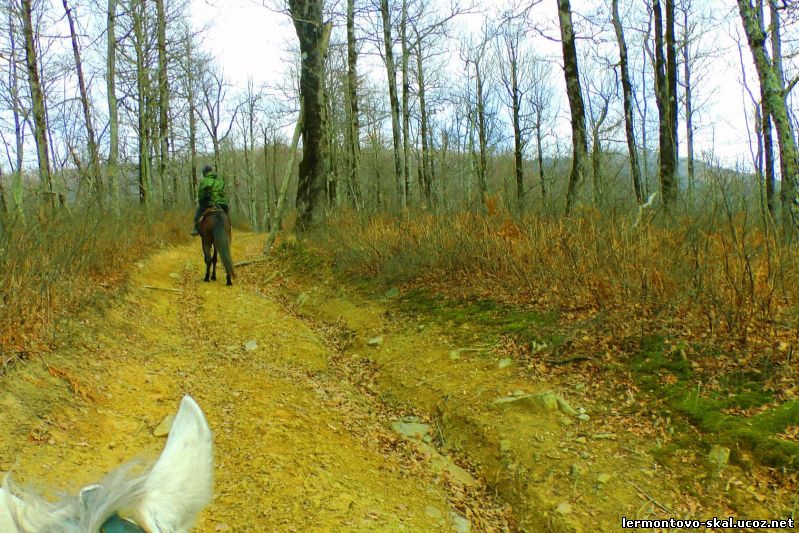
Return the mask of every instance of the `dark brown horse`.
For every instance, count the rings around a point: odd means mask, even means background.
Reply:
[[[206,267],[205,282],[216,279],[217,252],[220,255],[226,272],[227,286],[232,285],[232,278],[235,274],[230,249],[232,237],[230,220],[226,212],[217,206],[206,210],[199,224],[199,228]],[[213,254],[210,252],[213,245]]]

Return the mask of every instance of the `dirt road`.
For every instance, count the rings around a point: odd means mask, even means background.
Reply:
[[[517,365],[479,347],[457,344],[445,330],[394,315],[388,306],[323,279],[296,279],[269,263],[243,269],[234,287],[201,282],[202,268],[198,242],[162,251],[137,264],[128,290],[101,311],[89,310],[62,325],[52,353],[14,366],[0,382],[0,471],[13,471],[17,479],[55,490],[74,490],[136,456],[156,457],[164,443],[157,430],[164,418],[175,410],[183,394],[191,394],[203,408],[214,433],[216,452],[215,500],[202,515],[197,531],[604,531],[618,531],[621,517],[729,516],[732,493],[742,482],[731,475],[724,489],[698,480],[705,474],[688,455],[677,470],[664,469],[647,453],[658,438],[634,427],[621,434],[614,420],[631,397],[608,404],[590,400],[595,383],[573,383],[557,376],[531,381]],[[745,486],[736,504],[756,516],[778,516],[780,501],[759,488]],[[234,258],[257,256],[263,237],[236,233]],[[564,389],[573,405],[562,403]]]
[[[223,282],[200,284],[201,258],[196,243],[164,251],[138,264],[129,292],[101,315],[85,313],[79,323],[65,324],[58,350],[46,358],[21,364],[4,379],[0,415],[0,471],[14,470],[16,478],[56,489],[71,489],[94,480],[120,463],[138,456],[156,456],[165,440],[152,434],[164,417],[175,410],[183,393],[191,394],[204,410],[215,437],[216,481],[214,501],[203,515],[198,531],[338,531],[342,530],[443,531],[467,528],[466,514],[476,527],[507,527],[496,503],[479,491],[466,498],[457,480],[443,474],[388,428],[390,422],[365,396],[325,372],[330,352],[316,334],[277,302],[243,286],[226,287]],[[233,251],[241,258],[242,238]]]

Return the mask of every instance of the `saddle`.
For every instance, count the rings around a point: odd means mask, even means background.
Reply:
[[[221,206],[215,205],[204,210],[200,218],[200,222],[202,222],[205,218],[205,217],[210,215],[216,212],[221,212],[225,211],[220,207]]]

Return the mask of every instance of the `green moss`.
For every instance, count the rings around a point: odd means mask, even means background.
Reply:
[[[314,271],[328,265],[322,255],[314,251],[300,241],[294,240],[289,240],[281,243],[275,250],[275,255],[279,258],[289,263],[292,267],[300,272],[306,273],[310,271]]]
[[[446,299],[429,291],[420,289],[407,292],[398,302],[402,311],[443,323],[458,327],[468,324],[478,325],[486,335],[495,338],[504,335],[511,334],[524,342],[545,342],[550,345],[562,342],[562,336],[542,336],[542,329],[556,322],[558,316],[554,313],[541,313],[533,310],[516,308],[486,299],[476,300]]]
[[[759,461],[772,466],[799,467],[799,444],[783,440],[778,437],[788,426],[799,425],[799,401],[788,402],[751,416],[729,414],[732,409],[750,409],[766,406],[775,401],[773,393],[764,389],[757,379],[760,375],[749,373],[734,373],[722,377],[712,390],[695,380],[689,358],[684,356],[679,347],[669,350],[661,338],[652,337],[642,340],[639,354],[630,363],[635,379],[649,391],[662,398],[668,409],[683,416],[713,443],[725,445],[734,450],[742,448],[752,451]],[[672,375],[670,380],[661,379],[666,375]],[[659,450],[659,454],[669,453],[666,450]]]

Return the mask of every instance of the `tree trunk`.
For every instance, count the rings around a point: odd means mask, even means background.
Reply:
[[[449,133],[445,130],[441,132],[441,141],[439,157],[439,164],[438,179],[440,194],[440,205],[443,210],[446,211],[448,207],[447,199],[450,199],[448,187],[449,181],[449,161],[448,157],[449,149]]]
[[[689,33],[689,11],[686,7],[683,12],[685,33],[682,45],[684,74],[685,96],[686,143],[687,153],[687,174],[689,194],[692,197],[695,185],[694,139],[693,118],[694,111],[693,106],[691,72],[691,63]]]
[[[300,109],[299,114],[292,138],[292,142],[289,148],[288,158],[283,179],[279,193],[277,196],[277,203],[274,211],[274,215],[270,223],[270,231],[263,251],[264,255],[268,255],[271,249],[282,222],[283,212],[287,198],[290,179],[292,174],[300,135],[304,128],[305,108],[302,93],[300,96]]]
[[[516,211],[520,216],[523,211],[525,193],[524,188],[523,161],[524,140],[522,134],[521,116],[522,96],[522,91],[520,87],[519,70],[522,53],[520,49],[520,40],[519,30],[510,27],[503,36],[504,51],[507,55],[507,70],[501,68],[500,78],[505,90],[510,110],[514,142],[513,150],[514,154],[514,174],[516,193]]]
[[[402,55],[401,61],[402,79],[402,126],[403,148],[403,170],[404,192],[404,202],[407,207],[409,203],[410,149],[409,141],[410,133],[410,111],[409,107],[410,93],[409,64],[409,58],[410,52],[408,44],[407,27],[407,0],[402,0],[402,8],[400,26],[400,36]]]
[[[262,226],[267,230],[271,230],[272,196],[269,175],[269,145],[266,126],[262,128],[263,139],[263,146],[264,180],[263,184],[264,188],[265,200],[263,208]]]
[[[776,63],[770,61],[765,48],[766,36],[759,23],[757,13],[748,0],[738,0],[738,4],[743,26],[754,61],[762,89],[777,131],[781,162],[783,167],[781,197],[783,204],[783,218],[787,223],[785,229],[791,233],[799,222],[799,214],[794,193],[799,185],[799,156],[785,94]]]
[[[430,151],[428,139],[429,131],[428,118],[426,105],[426,93],[424,71],[422,56],[422,48],[417,35],[417,45],[416,49],[418,89],[420,114],[420,133],[422,146],[421,161],[421,172],[424,191],[424,197],[427,204],[432,206],[432,173]]]
[[[120,186],[118,172],[119,142],[119,123],[117,98],[115,93],[116,87],[116,52],[117,46],[115,32],[116,10],[116,0],[108,0],[107,9],[107,44],[106,67],[106,88],[109,116],[109,151],[107,163],[107,179],[112,203],[116,209],[119,204],[119,194]]]
[[[80,51],[71,10],[68,6],[67,0],[62,1],[69,27],[72,47],[78,81],[81,102],[87,134],[87,140],[93,184],[95,191],[95,200],[98,205],[102,206],[104,193],[102,182],[102,177],[100,168],[99,155],[93,123],[91,116],[91,110],[85,81],[83,73]]]
[[[597,122],[592,129],[592,174],[593,186],[594,206],[598,208],[601,207],[603,195],[601,179],[601,154],[602,152],[600,136],[600,130],[601,122]]]
[[[659,145],[660,175],[661,189],[664,205],[668,206],[677,199],[678,185],[677,137],[676,132],[677,121],[676,116],[676,55],[674,45],[674,7],[673,0],[666,0],[665,43],[663,17],[659,0],[653,0],[653,6],[655,29],[655,91],[659,114]],[[666,50],[666,57],[664,57],[664,46]]]
[[[44,97],[40,81],[36,45],[34,38],[31,0],[22,0],[23,31],[25,43],[26,61],[32,104],[32,110],[34,122],[34,135],[36,140],[40,180],[50,203],[51,207],[55,207],[55,193],[53,187],[50,165]]]
[[[302,127],[303,155],[299,168],[299,178],[296,205],[298,212],[298,223],[302,229],[309,229],[321,222],[324,217],[325,203],[325,188],[329,171],[329,161],[327,152],[327,120],[325,90],[325,59],[332,23],[322,23],[322,0],[290,0],[289,6],[300,45],[302,57],[300,81],[300,92],[304,108],[304,118]]]
[[[395,176],[398,199],[403,210],[407,208],[407,197],[403,183],[404,177],[404,171],[403,158],[400,153],[401,141],[399,110],[399,105],[396,82],[396,70],[394,62],[392,37],[391,32],[391,23],[388,0],[381,0],[380,4],[385,52],[385,58],[388,80],[389,95],[391,110],[392,128],[395,168]]]
[[[558,0],[558,6],[564,65],[564,71],[571,116],[573,154],[572,167],[569,179],[565,209],[568,214],[574,205],[579,184],[583,181],[585,172],[585,163],[587,156],[587,139],[585,121],[585,109],[581,90],[575,39],[572,22],[571,9],[569,0]]]
[[[785,85],[785,80],[782,61],[781,30],[781,22],[780,15],[774,0],[768,0],[770,9],[771,21],[771,38],[772,58],[775,73],[780,91],[784,93]],[[796,188],[791,180],[781,179],[780,196],[782,211],[782,222],[784,228],[791,228],[791,206],[795,204],[795,194]],[[780,161],[781,176],[788,176],[788,169],[782,157],[781,156]]]
[[[196,145],[197,135],[197,109],[195,89],[194,70],[194,66],[192,60],[188,57],[189,65],[187,73],[187,86],[188,88],[187,95],[189,107],[189,138],[190,160],[190,186],[191,196],[190,200],[193,204],[197,199],[197,188],[198,184],[197,173],[197,149]]]
[[[761,155],[762,162],[765,185],[765,198],[766,208],[771,222],[776,222],[775,184],[776,186],[774,151],[774,144],[772,126],[771,113],[763,85],[760,83],[760,129],[759,134]],[[757,7],[758,20],[761,31],[765,32],[763,2],[759,1]],[[775,33],[772,37],[772,44],[775,38],[779,41],[779,21],[774,22]],[[772,18],[777,14],[772,13]]]
[[[543,140],[542,129],[542,119],[541,115],[542,111],[541,109],[536,109],[535,129],[536,133],[536,143],[538,166],[540,186],[542,202],[546,199],[546,194],[545,177],[543,163],[543,151],[542,144]]]
[[[641,184],[641,177],[635,140],[633,117],[633,91],[629,73],[626,43],[618,10],[618,0],[612,0],[612,20],[619,49],[621,78],[622,88],[626,138],[628,150],[630,169],[630,173],[637,202],[641,205],[644,201],[644,197]]]
[[[15,213],[19,216],[23,216],[23,204],[22,173],[24,158],[24,139],[22,113],[22,106],[19,93],[19,74],[17,68],[17,59],[15,19],[16,14],[10,9],[8,13],[10,54],[9,59],[9,84],[15,136],[15,153],[16,157],[15,166],[12,170],[11,197]]]
[[[148,123],[148,94],[149,86],[145,60],[145,51],[146,41],[144,25],[145,7],[143,0],[139,0],[132,10],[134,38],[134,43],[136,58],[137,91],[138,105],[137,115],[138,123],[138,174],[139,200],[141,204],[148,205],[150,201],[149,133],[150,127]]]
[[[349,192],[354,208],[359,209],[362,203],[361,192],[358,177],[358,170],[360,159],[360,131],[357,84],[357,51],[355,35],[354,12],[354,0],[347,0],[347,58],[348,62],[347,81],[348,113],[348,127],[347,131],[349,152],[348,156]]]
[[[475,67],[477,106],[477,118],[478,140],[480,153],[479,155],[478,180],[480,191],[481,201],[484,208],[487,204],[487,132],[485,116],[485,107],[483,83],[479,62],[475,62]]]
[[[159,177],[162,184],[166,184],[166,179],[168,155],[168,127],[169,93],[167,71],[166,26],[166,19],[164,7],[164,0],[155,0],[157,13],[157,39],[158,61],[158,88],[159,118],[158,127],[160,148],[159,153]],[[173,188],[171,200],[174,205],[177,201],[177,175],[173,175]]]

